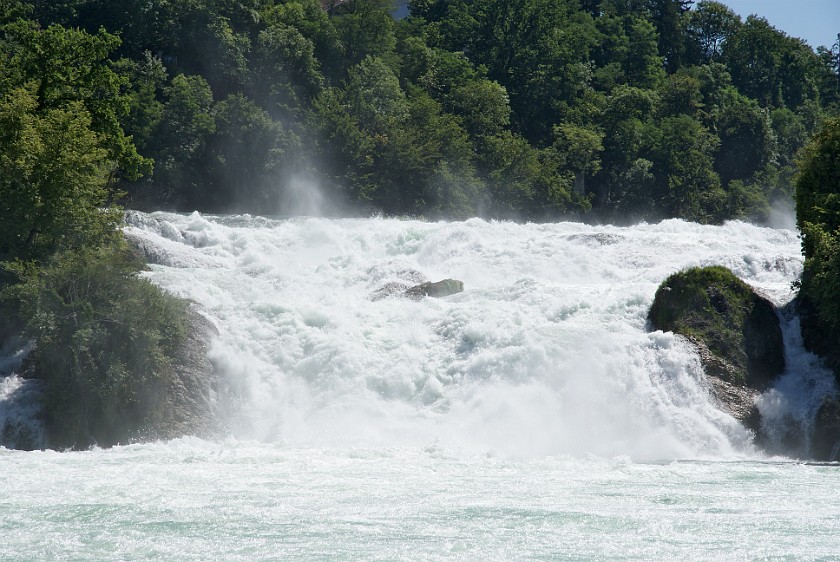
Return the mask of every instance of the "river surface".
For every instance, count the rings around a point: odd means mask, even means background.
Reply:
[[[725,265],[778,305],[788,302],[802,266],[797,232],[735,223],[706,227],[677,220],[625,228],[565,223],[535,225],[477,220],[455,223],[386,219],[288,219],[132,213],[127,233],[142,240],[157,262],[146,275],[165,289],[196,301],[220,330],[210,355],[223,380],[217,400],[226,414],[224,434],[214,441],[191,438],[71,453],[0,451],[1,560],[589,560],[593,559],[784,560],[840,560],[840,525],[837,513],[840,468],[763,455],[751,445],[751,435],[713,402],[694,351],[674,334],[648,331],[646,315],[657,287],[670,273],[694,265]],[[759,405],[769,424],[788,418],[799,419],[805,433],[821,396],[834,390],[831,376],[801,346],[795,316],[782,314],[789,370]],[[462,279],[464,292],[440,299],[372,298],[383,285]],[[28,412],[15,397],[32,391],[13,375],[0,382],[0,417]]]

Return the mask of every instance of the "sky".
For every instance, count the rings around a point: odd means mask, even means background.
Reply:
[[[840,0],[719,0],[744,18],[751,14],[756,14],[767,19],[771,25],[791,36],[805,39],[813,49],[821,45],[829,47],[837,41],[837,35],[840,31]]]

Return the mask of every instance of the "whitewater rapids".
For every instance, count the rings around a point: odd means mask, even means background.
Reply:
[[[754,454],[748,433],[712,402],[696,356],[685,342],[669,333],[647,331],[646,316],[657,286],[672,272],[692,265],[724,265],[779,304],[792,298],[791,284],[801,273],[800,243],[796,233],[733,222],[721,227],[696,225],[677,220],[628,228],[589,226],[580,223],[528,224],[474,220],[457,223],[386,219],[269,219],[247,216],[215,217],[155,213],[129,215],[129,235],[140,238],[156,263],[148,277],[168,290],[199,303],[221,331],[211,355],[226,384],[222,397],[231,416],[230,431],[238,439],[279,443],[293,447],[437,447],[446,450],[521,456],[568,454],[626,455],[637,460],[731,458]],[[370,299],[375,290],[390,282],[416,283],[445,278],[463,280],[465,292],[442,299]]]

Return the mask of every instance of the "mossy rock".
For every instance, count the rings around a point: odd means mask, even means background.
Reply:
[[[690,269],[676,273],[667,278],[657,290],[649,315],[649,320],[653,328],[678,333],[707,348],[712,357],[703,360],[708,374],[722,379],[731,384],[761,390],[783,372],[785,365],[782,334],[774,306],[724,267],[704,267]]]

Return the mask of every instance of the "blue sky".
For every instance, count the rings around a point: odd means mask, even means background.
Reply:
[[[840,0],[719,0],[744,18],[751,14],[756,14],[767,19],[770,24],[791,36],[798,37],[806,40],[813,49],[820,45],[831,46],[837,39],[837,35],[840,31]]]

